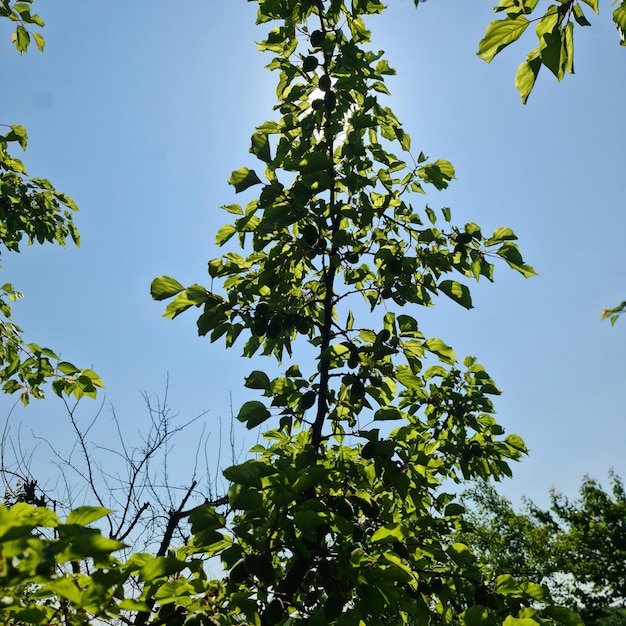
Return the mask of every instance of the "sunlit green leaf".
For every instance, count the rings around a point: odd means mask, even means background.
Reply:
[[[151,294],[154,300],[163,300],[171,297],[179,293],[185,289],[177,280],[167,276],[161,276],[154,279],[151,284]]]
[[[454,350],[440,339],[434,338],[426,340],[423,344],[425,349],[439,356],[444,362],[453,363],[456,361],[456,356]]]
[[[490,23],[487,28],[484,36],[479,43],[478,51],[477,55],[488,63],[504,48],[518,39],[524,32],[530,23],[528,19],[522,15],[514,19],[509,19],[497,20]]]
[[[104,517],[112,513],[112,510],[98,506],[82,506],[75,509],[69,513],[66,519],[66,524],[80,525],[84,526]]]
[[[252,186],[259,184],[262,182],[254,171],[244,167],[234,170],[228,182],[235,187],[237,193],[241,192]]]
[[[449,280],[443,280],[438,286],[440,290],[452,299],[463,306],[464,308],[469,309],[473,308],[470,291],[468,287],[457,281]]]
[[[405,527],[397,523],[391,523],[379,528],[372,536],[371,541],[372,543],[381,542],[388,542],[403,541],[407,535],[407,531]]]

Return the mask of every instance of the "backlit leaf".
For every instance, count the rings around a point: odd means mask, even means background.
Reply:
[[[153,299],[158,300],[162,300],[167,299],[179,293],[184,290],[184,286],[174,279],[167,276],[160,276],[152,281],[151,287],[150,291]]]
[[[487,62],[489,62],[504,48],[518,39],[524,32],[530,23],[528,19],[522,15],[514,19],[509,19],[497,20],[490,23],[487,28],[484,36],[479,43],[478,56]]]
[[[237,193],[241,192],[252,186],[259,184],[262,182],[254,170],[250,170],[247,168],[243,167],[233,171],[228,183],[234,186]]]

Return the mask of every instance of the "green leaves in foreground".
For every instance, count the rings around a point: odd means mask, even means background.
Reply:
[[[522,98],[523,103],[526,103],[542,66],[547,67],[560,82],[567,73],[574,74],[574,31],[576,27],[591,26],[583,9],[583,3],[598,13],[598,0],[563,0],[549,5],[544,14],[538,17],[533,16],[539,0],[501,0],[494,12],[505,14],[488,25],[484,36],[479,43],[478,56],[489,63],[506,47],[519,39],[532,22],[539,45],[528,54],[526,60],[519,66],[515,79],[515,85]],[[626,0],[621,0],[620,5],[613,11],[613,21],[620,34],[620,45],[625,45],[624,34],[626,27]]]
[[[128,578],[131,568],[122,568],[112,554],[125,547],[123,543],[103,536],[100,531],[87,526],[111,511],[97,507],[81,507],[69,513],[65,522],[61,521],[54,511],[19,502],[8,509],[0,504],[0,590],[3,599],[0,605],[0,624],[56,624],[68,626],[84,624],[88,615],[97,621],[119,618],[124,601],[120,602],[120,590]],[[79,563],[89,560],[89,574],[81,573]]]

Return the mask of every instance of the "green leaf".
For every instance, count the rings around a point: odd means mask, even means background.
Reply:
[[[51,581],[46,586],[46,588],[61,597],[69,601],[78,607],[82,606],[82,592],[75,580],[68,577],[59,577]]]
[[[461,616],[461,623],[465,626],[491,626],[493,623],[492,619],[487,608],[483,606],[471,606]]]
[[[257,132],[251,137],[251,146],[250,151],[262,161],[270,164],[271,160],[270,148],[268,138],[268,134]]]
[[[232,214],[241,215],[245,214],[241,206],[237,204],[231,204],[229,205],[223,205],[219,207]]]
[[[545,614],[552,618],[556,621],[567,626],[584,626],[584,622],[576,612],[568,608],[560,606],[550,606],[544,609]]]
[[[120,541],[103,536],[98,532],[92,533],[84,533],[71,537],[69,551],[73,560],[77,557],[84,558],[101,558],[109,555],[110,553],[124,549],[127,545]],[[66,527],[60,525],[59,530],[60,534],[65,534]]]
[[[395,379],[409,389],[418,389],[422,387],[422,381],[419,376],[415,375],[409,366],[405,365],[401,365],[397,367]]]
[[[271,414],[264,404],[258,401],[249,401],[242,406],[236,419],[241,422],[245,422],[248,429],[251,429],[266,421],[271,415]]]
[[[593,10],[597,15],[599,11],[599,0],[581,0],[584,2],[593,9]]]
[[[536,626],[539,624],[536,620],[529,618],[517,618],[510,615],[504,619],[501,626]]]
[[[396,420],[403,419],[403,415],[401,411],[394,407],[388,407],[386,408],[382,408],[376,411],[374,415],[374,420],[379,421]]]
[[[221,246],[225,243],[237,232],[237,228],[231,224],[226,224],[220,228],[216,234],[216,245]]]
[[[438,286],[441,291],[468,310],[473,308],[470,291],[468,287],[457,281],[449,280],[443,280]]]
[[[152,281],[150,292],[153,299],[156,300],[163,300],[174,296],[184,290],[184,286],[174,279],[167,276],[160,276]]]
[[[619,31],[621,36],[621,41],[620,45],[626,45],[626,1],[622,0],[621,5],[615,9],[612,15],[612,19]]]
[[[263,505],[263,499],[260,493],[255,489],[244,485],[240,485],[235,483],[229,488],[228,493],[229,501],[234,510],[253,510],[261,508]]]
[[[448,182],[455,177],[455,171],[453,166],[449,161],[442,159],[438,159],[437,161],[424,165],[418,169],[418,174],[425,182],[433,184],[438,190],[442,190],[448,187]]]
[[[549,588],[545,585],[532,582],[526,582],[519,585],[524,593],[533,599],[546,604],[551,603],[552,600]]]
[[[125,598],[120,601],[118,605],[120,609],[130,611],[138,611],[150,613],[151,608],[149,605],[142,601],[131,598]]]
[[[247,377],[245,382],[245,386],[250,389],[258,389],[265,390],[269,389],[270,385],[270,380],[266,373],[262,371],[255,370]]]
[[[411,142],[410,137],[402,128],[398,127],[394,129],[397,138],[400,143],[402,148],[406,151],[410,151],[410,144]]]
[[[509,434],[505,439],[506,443],[516,449],[522,452],[527,452],[526,444],[520,436],[516,434]]]
[[[145,582],[150,582],[162,577],[169,576],[179,573],[188,566],[187,562],[170,556],[160,557],[152,558],[140,568],[140,578]]]
[[[62,373],[68,376],[71,376],[81,371],[80,369],[68,362],[63,361],[57,364],[57,369]]]
[[[76,525],[85,526],[112,513],[112,510],[97,506],[82,506],[70,512],[66,519],[66,525]]]
[[[38,48],[42,53],[44,50],[45,44],[45,40],[43,36],[41,34],[37,33],[33,33],[33,37]]]
[[[521,255],[519,248],[515,243],[505,242],[496,252],[496,254],[505,260],[509,266],[521,273],[527,278],[537,275],[534,269],[529,265],[525,264]]]
[[[581,26],[590,26],[591,24],[586,18],[580,5],[576,3],[573,8],[573,14],[575,21]]]
[[[440,339],[434,338],[429,338],[423,344],[424,348],[430,352],[436,354],[443,361],[451,364],[456,362],[456,356],[454,350]]]
[[[490,23],[487,28],[484,36],[479,43],[478,54],[479,57],[489,63],[504,48],[518,39],[524,32],[530,23],[528,19],[522,15],[514,19],[509,18],[501,20],[497,20]]]
[[[493,233],[492,237],[484,244],[487,245],[492,245],[492,243],[499,243],[506,240],[517,240],[517,237],[511,228],[505,227],[501,227],[496,229]]]
[[[474,563],[475,559],[474,555],[472,554],[467,545],[457,542],[449,546],[446,550],[447,553],[450,557],[457,565],[464,566],[470,565]]]
[[[543,40],[544,44],[541,51],[541,58],[542,62],[554,75],[559,81],[564,77],[564,69],[563,65],[564,57],[564,42],[563,38],[564,34],[557,26],[553,31],[543,34]]]
[[[261,478],[274,472],[264,463],[257,460],[249,460],[243,463],[226,468],[223,472],[224,477],[231,482],[251,487],[261,488],[262,485]]]
[[[402,541],[407,537],[407,529],[403,526],[397,523],[391,523],[380,528],[372,535],[371,540],[372,543],[382,542],[383,543]]]
[[[22,52],[26,52],[28,48],[30,41],[30,35],[24,26],[18,25],[16,30],[14,34],[14,42],[18,51]]]
[[[17,141],[24,151],[27,147],[28,137],[26,129],[20,125],[11,125],[11,129],[9,133],[5,136],[6,141]]]
[[[505,596],[519,597],[520,588],[516,580],[509,574],[505,574],[497,577],[495,586],[494,591]]]
[[[328,514],[324,512],[316,511],[308,509],[304,509],[296,512],[294,515],[294,522],[297,527],[302,530],[308,530],[316,528],[327,523],[328,523]]]
[[[261,179],[259,178],[254,170],[250,170],[247,168],[243,167],[233,171],[228,183],[235,187],[236,193],[239,193],[254,185],[262,183]]]
[[[462,515],[465,511],[465,507],[460,504],[456,503],[451,503],[446,506],[444,513],[444,517],[452,517]]]
[[[522,99],[522,104],[526,103],[535,83],[542,64],[538,49],[529,54],[527,59],[518,68],[515,79],[515,85]]]

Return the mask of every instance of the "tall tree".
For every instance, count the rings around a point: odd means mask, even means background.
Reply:
[[[246,401],[236,417],[251,429],[270,423],[252,459],[225,470],[233,515],[229,523],[198,512],[191,519],[196,535],[188,549],[218,553],[229,575],[212,586],[212,605],[204,608],[207,618],[224,625],[239,617],[248,623],[373,624],[463,620],[467,623],[496,623],[511,613],[539,620],[539,606],[551,602],[544,588],[527,586],[526,593],[509,577],[499,581],[492,599],[483,604],[480,572],[468,547],[450,540],[463,509],[442,485],[474,477],[497,478],[510,474],[509,462],[526,452],[521,438],[505,434],[494,418],[490,395],[499,393],[493,381],[473,357],[459,363],[451,346],[424,334],[413,312],[417,306],[431,306],[441,293],[466,308],[473,307],[466,279],[493,278],[493,259],[500,258],[527,277],[535,273],[522,257],[509,227],[485,237],[476,223],[454,226],[450,209],[417,208],[412,203],[429,189],[445,189],[455,175],[451,163],[412,151],[409,135],[380,97],[388,94],[384,77],[394,72],[381,53],[373,51],[364,18],[385,10],[378,1],[260,0],[258,23],[277,23],[258,47],[274,54],[268,68],[278,72],[278,120],[262,123],[252,136],[251,149],[262,169],[239,168],[228,182],[249,201],[222,207],[236,218],[217,232],[217,244],[240,246],[209,262],[210,288],[183,285],[167,276],[152,282],[153,298],[170,301],[164,314],[171,319],[192,307],[200,307],[198,334],[231,347],[241,341],[246,358],[259,353],[288,364],[282,375],[255,369],[245,383],[267,399]],[[549,606],[542,615],[576,623],[574,615]],[[299,347],[304,347],[305,365],[296,362]]]

